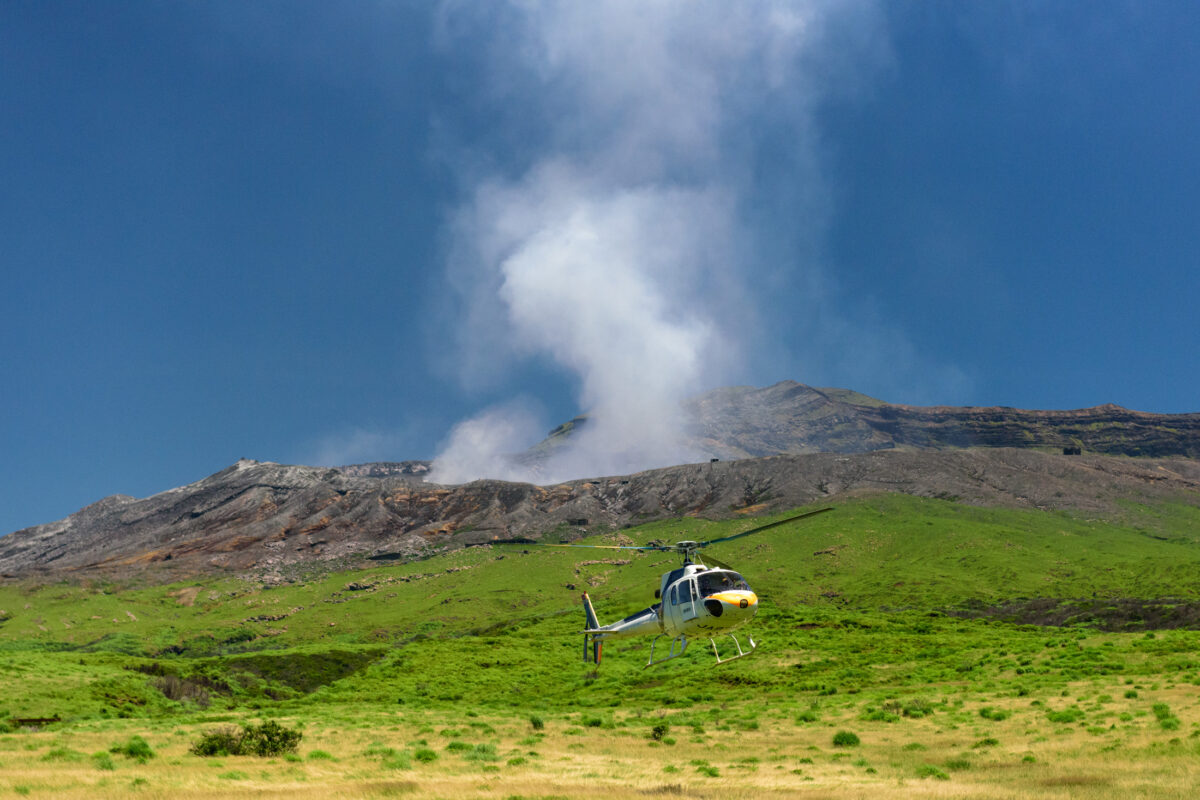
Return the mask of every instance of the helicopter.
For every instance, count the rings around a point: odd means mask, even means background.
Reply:
[[[664,574],[654,597],[660,601],[615,623],[601,626],[587,592],[581,594],[585,618],[583,661],[597,665],[601,662],[603,642],[612,639],[653,634],[647,668],[683,655],[691,638],[708,637],[718,665],[752,654],[758,645],[748,636],[749,648],[744,648],[733,631],[754,618],[758,608],[758,597],[740,574],[728,565],[711,556],[704,558],[714,566],[706,566],[699,557],[699,551],[712,545],[737,539],[831,511],[831,506],[727,536],[705,541],[681,541],[673,544],[653,543],[641,546],[554,544],[541,545],[546,547],[588,548],[672,552],[683,555],[683,565]],[[715,639],[725,636],[732,640],[736,653],[722,658]],[[655,645],[664,637],[669,637],[668,653],[655,660]]]

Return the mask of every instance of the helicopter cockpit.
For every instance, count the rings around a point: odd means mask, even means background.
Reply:
[[[729,570],[710,570],[697,575],[699,595],[705,597],[722,592],[738,590],[743,591],[751,591],[748,584],[740,574]]]

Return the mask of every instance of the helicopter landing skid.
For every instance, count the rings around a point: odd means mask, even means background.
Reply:
[[[721,664],[744,657],[753,653],[757,646],[753,639],[748,636],[749,644],[749,649],[744,651],[739,641],[734,634],[730,633],[727,636],[732,639],[737,649],[737,655],[732,656],[722,659],[718,652],[715,640],[710,638],[717,664]]]
[[[671,640],[669,655],[657,660],[654,659],[654,647],[657,640],[666,634],[657,634],[651,643],[650,654],[646,667],[653,666],[682,655],[686,649],[688,641],[683,634]]]

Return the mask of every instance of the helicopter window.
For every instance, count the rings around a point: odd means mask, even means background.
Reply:
[[[710,571],[699,575],[699,588],[701,596],[707,596],[725,591],[736,590],[748,591],[751,589],[739,573],[729,571]]]

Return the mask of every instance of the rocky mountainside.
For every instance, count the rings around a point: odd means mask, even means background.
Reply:
[[[204,480],[141,500],[119,495],[106,498],[62,520],[0,537],[0,575],[18,575],[101,570],[119,573],[149,569],[178,575],[221,570],[273,569],[314,559],[415,557],[442,549],[501,538],[575,535],[685,514],[719,517],[793,507],[848,492],[882,490],[960,499],[968,503],[1111,511],[1116,500],[1176,496],[1199,506],[1200,414],[1162,415],[1140,413],[1110,405],[1075,411],[1029,411],[1007,408],[912,407],[888,404],[845,389],[817,389],[790,381],[764,388],[734,387],[715,390],[689,401],[685,412],[694,450],[721,461],[545,486],[485,480],[459,486],[426,484],[429,462],[407,461],[320,468],[242,461]],[[533,463],[567,443],[588,418],[580,417],[560,427],[524,457]]]
[[[1044,448],[1051,451],[1074,447],[1087,452],[1132,456],[1200,458],[1200,414],[1153,414],[1133,411],[1109,404],[1087,409],[1063,411],[1034,411],[1003,407],[922,407],[891,404],[843,389],[814,388],[789,380],[766,388],[730,387],[714,390],[689,401],[684,411],[692,449],[724,459],[755,457],[784,453],[859,453],[887,449],[945,449],[979,447]],[[531,461],[552,451],[588,422],[585,415],[560,426],[526,458]]]
[[[0,572],[7,576],[44,576],[99,572],[121,576],[149,571],[163,578],[227,571],[261,570],[268,576],[292,564],[317,560],[409,559],[443,549],[500,539],[549,536],[556,540],[684,514],[719,518],[769,512],[865,491],[886,491],[988,504],[1035,508],[1116,511],[1120,501],[1174,500],[1200,506],[1200,462],[1187,459],[1131,459],[1097,455],[1067,456],[1028,450],[996,449],[945,451],[881,451],[863,454],[804,454],[687,465],[544,487],[486,480],[458,486],[430,485],[406,473],[364,478],[342,470],[242,461],[202,481],[140,500],[124,496],[108,497],[61,521],[26,529],[0,539]]]

